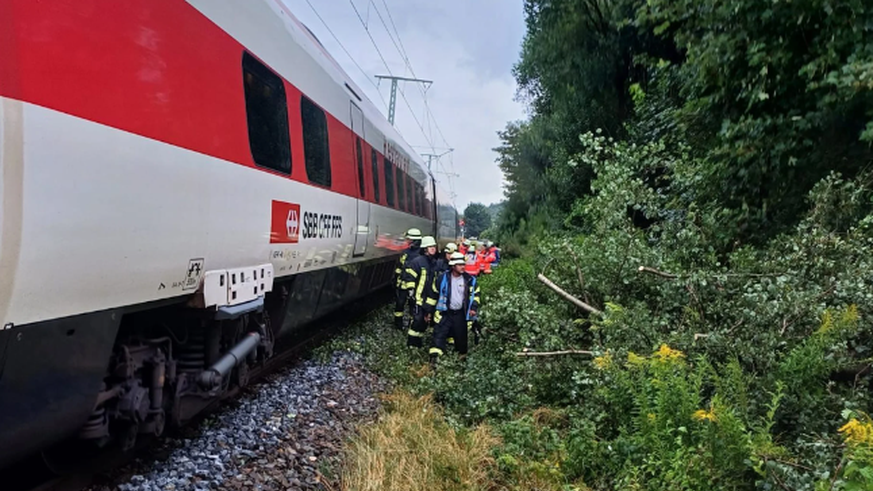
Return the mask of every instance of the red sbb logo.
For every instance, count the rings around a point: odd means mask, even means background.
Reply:
[[[301,216],[299,204],[290,203],[273,200],[272,205],[271,228],[270,243],[299,243],[300,220]]]

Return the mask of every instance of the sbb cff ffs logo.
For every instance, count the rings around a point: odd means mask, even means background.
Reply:
[[[296,204],[273,200],[272,203],[272,213],[270,243],[299,243],[300,227],[301,212],[300,205]]]

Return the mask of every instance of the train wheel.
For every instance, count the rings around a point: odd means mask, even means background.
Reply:
[[[139,424],[135,423],[129,423],[122,431],[120,435],[120,443],[122,452],[127,452],[134,449],[139,431]]]

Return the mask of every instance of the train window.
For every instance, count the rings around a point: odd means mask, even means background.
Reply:
[[[393,163],[389,159],[384,159],[383,162],[385,181],[386,200],[388,207],[394,207],[395,205],[394,169]]]
[[[379,175],[378,172],[378,154],[374,148],[371,152],[371,160],[373,180],[374,192],[374,201],[379,204],[380,201]]]
[[[419,215],[424,216],[426,215],[425,210],[423,199],[423,188],[420,184],[416,184],[416,199],[417,199]]]
[[[413,182],[410,176],[406,173],[406,188],[407,210],[411,213],[415,213],[414,193]]]
[[[303,132],[303,141],[306,172],[310,182],[327,187],[331,187],[331,172],[327,121],[324,111],[308,98],[302,95],[301,102],[301,112]]]
[[[407,207],[405,192],[404,190],[405,186],[404,174],[402,170],[398,167],[396,170],[396,176],[398,199],[398,209],[406,211]]]
[[[361,139],[356,137],[356,154],[358,170],[359,189],[361,198],[366,198],[365,180],[364,171],[363,155]]]
[[[248,133],[251,154],[256,165],[287,174],[291,174],[291,157],[286,95],[282,79],[248,53],[244,51],[242,63]]]

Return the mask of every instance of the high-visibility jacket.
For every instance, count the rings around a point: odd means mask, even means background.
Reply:
[[[436,295],[434,289],[435,278],[434,271],[435,261],[434,257],[426,254],[421,254],[409,262],[407,262],[402,278],[403,288],[412,292],[412,296],[416,306],[421,308],[427,313],[433,312],[437,302]]]
[[[398,264],[395,269],[395,284],[396,288],[403,289],[401,278],[407,261],[410,261],[419,255],[419,247],[411,246],[400,256]]]
[[[494,259],[492,263],[492,267],[495,268],[499,266],[500,260],[500,251],[497,247],[493,247],[488,251],[493,255]]]
[[[465,286],[465,296],[462,308],[468,322],[475,321],[478,317],[479,303],[479,288],[476,277],[465,273],[463,275]],[[441,312],[446,312],[451,304],[451,300],[452,290],[451,286],[452,272],[446,272],[438,277],[436,293],[438,294],[436,306],[435,322],[440,322]]]
[[[477,256],[474,252],[470,252],[465,255],[465,272],[473,276],[477,276],[480,270]]]
[[[495,259],[495,254],[493,250],[489,249],[484,252],[483,257],[484,267],[484,271],[487,275],[492,273],[492,264]]]
[[[460,244],[458,247],[458,252],[466,256],[467,252],[468,254],[469,247],[463,244]]]

